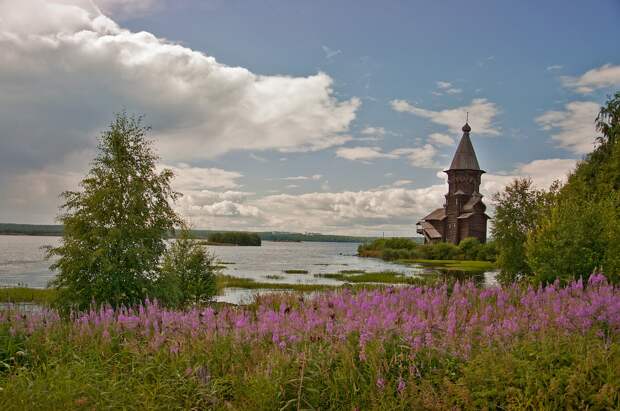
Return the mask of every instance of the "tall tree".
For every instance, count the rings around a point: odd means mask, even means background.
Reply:
[[[543,218],[539,229],[530,235],[527,244],[527,260],[536,273],[536,278],[541,282],[550,282],[557,278],[568,280],[581,276],[586,277],[595,270],[602,270],[611,280],[618,281],[620,273],[620,91],[602,107],[595,123],[597,131],[602,134],[596,139],[598,144],[594,151],[588,154],[569,177],[567,183],[561,190],[550,213]]]
[[[515,179],[512,183],[505,187],[503,191],[496,193],[493,197],[493,202],[495,206],[495,213],[491,230],[498,252],[497,263],[501,270],[499,278],[503,282],[509,282],[532,275],[532,270],[526,259],[525,244],[528,236],[536,227],[542,214],[547,210],[558,187],[556,182],[550,192],[533,188],[531,179]]]
[[[181,221],[170,205],[179,195],[171,189],[172,171],[166,169],[160,172],[156,170],[157,157],[152,148],[152,144],[147,138],[148,127],[142,125],[141,118],[122,113],[117,115],[107,131],[103,132],[99,138],[98,153],[87,176],[80,183],[81,190],[64,192],[62,196],[65,200],[59,220],[64,224],[64,233],[61,245],[49,251],[49,255],[59,257],[51,267],[59,272],[52,285],[58,289],[61,303],[78,309],[86,308],[92,303],[108,303],[113,306],[137,304],[148,296],[158,275],[160,261],[166,250],[165,238]]]

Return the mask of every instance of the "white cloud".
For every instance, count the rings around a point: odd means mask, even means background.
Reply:
[[[223,216],[228,217],[260,217],[260,211],[255,207],[236,203],[226,200],[224,201],[205,206],[201,210],[203,215],[219,217]]]
[[[452,109],[448,109],[435,111],[417,107],[404,100],[395,100],[391,101],[392,108],[396,111],[410,113],[428,119],[437,124],[447,126],[450,131],[454,133],[459,133],[465,121],[466,113],[469,112],[470,124],[472,128],[472,132],[478,135],[499,135],[500,129],[494,123],[495,118],[499,113],[498,107],[493,103],[482,97],[477,99],[473,99],[469,105]]]
[[[241,173],[215,168],[194,167],[181,163],[176,166],[164,165],[159,168],[168,168],[172,170],[175,176],[173,183],[173,188],[178,191],[182,192],[211,189],[228,189],[237,188],[241,186],[237,181],[243,176]]]
[[[620,65],[606,64],[600,67],[592,69],[582,75],[577,77],[565,76],[561,77],[562,82],[565,87],[571,88],[582,94],[588,94],[598,89],[608,88],[620,86]]]
[[[375,127],[367,126],[359,132],[366,137],[358,138],[358,140],[374,141],[383,139],[388,132],[382,127]]]
[[[450,146],[454,145],[454,143],[455,143],[453,138],[446,134],[440,133],[433,133],[429,135],[429,141],[439,145]]]
[[[569,172],[573,170],[577,163],[577,159],[542,159],[519,165],[516,169],[506,173],[499,174],[495,173],[483,174],[481,182],[481,193],[488,197],[492,196],[495,192],[501,191],[505,186],[509,184],[516,178],[530,177],[532,180],[534,187],[546,189],[556,180],[565,181]]]
[[[422,147],[410,148],[405,148],[397,149],[391,152],[391,154],[399,156],[405,156],[413,167],[422,167],[429,168],[438,167],[434,160],[437,153],[437,149],[430,144],[426,144]]]
[[[380,147],[341,147],[336,150],[336,154],[337,156],[345,159],[354,161],[355,160],[367,161],[382,158],[397,158],[397,156],[389,153],[384,153]]]
[[[450,94],[458,94],[462,92],[462,89],[454,87],[452,83],[451,82],[443,81],[437,81],[436,84],[439,91],[433,91],[432,94],[439,96],[443,95],[443,93]]]
[[[205,190],[187,193],[177,204],[179,211],[197,227],[206,227],[218,229],[229,228],[265,230],[315,231],[328,233],[373,234],[384,230],[405,235],[414,235],[416,220],[443,203],[443,196],[447,190],[444,173],[439,172],[438,176],[443,179],[443,183],[415,189],[403,188],[414,181],[403,179],[395,181],[389,185],[363,191],[317,192],[297,195],[282,194],[259,197],[251,193],[231,190],[223,192]],[[535,187],[546,188],[556,179],[565,179],[566,175],[577,164],[575,159],[543,159],[520,165],[515,169],[505,173],[491,173],[483,175],[481,191],[489,203],[491,194],[502,189],[516,177],[532,177]],[[326,185],[322,190],[330,189]]]
[[[412,235],[415,231],[415,223],[419,217],[437,204],[441,203],[444,192],[444,185],[438,185],[425,188],[408,190],[403,188],[392,188],[354,192],[350,191],[331,193],[320,192],[297,195],[284,194],[269,196],[257,200],[256,204],[260,209],[271,210],[267,224],[274,228],[302,231],[345,232],[362,234],[375,233],[385,227]]]
[[[600,109],[599,103],[585,101],[580,102],[571,102],[566,104],[563,111],[548,111],[536,118],[536,122],[545,130],[556,132],[552,135],[552,139],[557,142],[559,146],[578,154],[584,154],[593,150],[595,141],[597,134],[594,124],[595,119]]]
[[[87,1],[63,1],[25,0],[17,2],[0,0],[0,99],[2,132],[21,142],[7,149],[5,139],[0,140],[0,163],[10,153],[10,159],[16,161],[33,161],[32,145],[47,155],[36,157],[37,161],[53,158],[52,154],[93,145],[93,131],[104,128],[112,113],[125,107],[130,111],[146,113],[165,161],[211,158],[233,150],[278,150],[286,152],[319,150],[342,144],[352,138],[346,134],[361,102],[356,98],[340,101],[334,96],[331,77],[324,73],[303,77],[257,75],[244,68],[227,66],[204,54],[159,38],[148,32],[133,32],[123,29]],[[27,122],[29,127],[19,126]]]
[[[378,141],[384,139],[387,135],[394,136],[398,136],[402,135],[396,132],[388,131],[383,127],[365,126],[359,133],[364,137],[357,137],[356,140],[359,141]]]
[[[74,187],[63,176],[82,175],[87,166],[74,159],[79,156],[92,159],[96,141],[95,136],[108,125],[113,113],[126,108],[129,113],[146,113],[146,123],[153,126],[152,136],[164,163],[175,164],[180,161],[196,163],[234,150],[295,152],[318,150],[339,145],[351,140],[348,130],[360,104],[357,98],[342,100],[335,97],[331,78],[324,73],[303,77],[257,75],[242,67],[232,67],[219,63],[215,58],[157,37],[147,32],[133,32],[122,28],[110,18],[102,14],[100,8],[114,15],[145,11],[156,3],[147,0],[126,2],[110,0],[94,4],[89,0],[0,0],[0,152],[0,201],[3,205],[1,215],[5,220],[48,222],[56,213],[58,203],[57,192]],[[239,176],[214,169],[177,166],[176,187],[187,185],[228,189],[238,186],[235,180]],[[15,183],[33,180],[36,176],[37,183],[15,191]],[[44,184],[51,197],[36,197],[34,192],[40,192]],[[42,207],[46,207],[47,221],[43,220]]]

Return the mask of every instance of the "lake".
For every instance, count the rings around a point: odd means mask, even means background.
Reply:
[[[334,273],[344,270],[363,270],[368,272],[391,271],[400,272],[406,275],[423,275],[428,273],[428,269],[422,267],[398,265],[376,259],[356,257],[358,243],[312,242],[277,242],[263,241],[261,247],[211,246],[207,247],[224,267],[223,273],[236,277],[249,278],[262,282],[283,283],[342,284],[338,281],[314,276],[321,273]],[[49,268],[50,262],[45,260],[45,247],[58,245],[61,237],[33,236],[8,236],[0,235],[0,286],[15,286],[20,285],[36,288],[44,288],[55,275]],[[218,297],[219,301],[237,302],[250,300],[262,290],[226,289],[224,295]],[[283,270],[305,270],[309,274],[287,274]],[[487,273],[484,278],[487,283],[492,281],[492,273]],[[275,275],[282,277],[275,279],[266,277]]]

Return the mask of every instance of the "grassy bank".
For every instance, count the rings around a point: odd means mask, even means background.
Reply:
[[[32,303],[42,305],[49,305],[54,299],[57,293],[52,289],[39,289],[23,287],[13,287],[9,288],[0,288],[0,302],[5,303]]]
[[[486,261],[455,260],[440,260],[418,259],[402,259],[395,262],[409,265],[414,264],[441,269],[449,271],[456,271],[475,272],[492,270],[496,268],[495,263]]]
[[[381,238],[368,243],[361,244],[358,248],[358,255],[364,257],[380,258],[387,261],[412,260],[427,261],[448,260],[492,262],[495,261],[497,252],[495,245],[491,242],[481,244],[476,238],[467,238],[461,241],[458,246],[450,243],[443,242],[432,244],[420,244],[419,242],[405,238]]]
[[[471,286],[456,287],[451,294],[445,288],[409,287],[370,291],[343,291],[322,293],[310,299],[294,295],[266,295],[250,306],[184,311],[167,311],[152,305],[135,312],[106,310],[88,313],[72,321],[60,319],[52,312],[23,314],[2,312],[0,318],[0,409],[209,409],[224,410],[365,409],[617,409],[620,405],[620,314],[620,292],[597,278],[588,287],[573,284],[566,290],[528,290],[515,286],[503,289],[481,290]]]
[[[335,288],[335,286],[320,284],[287,283],[260,282],[249,278],[243,278],[226,275],[219,275],[217,278],[217,284],[220,291],[225,288],[263,289],[296,291],[307,292],[326,290]]]
[[[344,271],[339,273],[315,274],[316,277],[328,278],[345,282],[354,283],[374,283],[397,284],[422,285],[429,285],[436,282],[436,277],[409,277],[400,273],[392,272],[368,272],[370,273],[356,271],[354,272],[349,271],[349,272]]]

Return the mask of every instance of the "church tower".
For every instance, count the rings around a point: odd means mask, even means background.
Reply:
[[[487,221],[489,217],[485,213],[486,207],[482,201],[482,196],[479,191],[482,174],[486,172],[480,168],[470,137],[471,128],[467,122],[462,129],[463,133],[449,169],[444,171],[448,176],[448,192],[445,196],[445,203],[443,207],[436,210],[422,219],[418,224],[417,232],[424,235],[425,242],[430,243],[442,241],[457,244],[466,237],[475,237],[482,243],[486,242]]]

